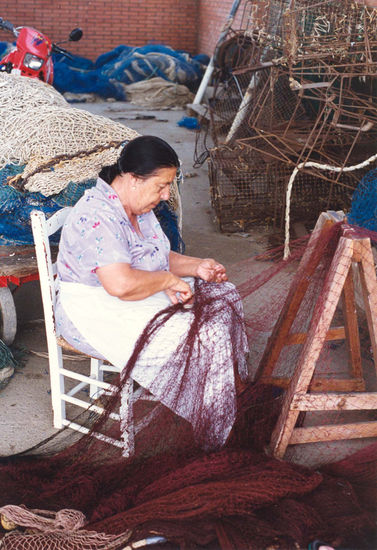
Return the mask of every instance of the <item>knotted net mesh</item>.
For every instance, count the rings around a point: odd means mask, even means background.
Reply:
[[[30,223],[30,210],[35,207],[48,213],[56,211],[60,207],[74,205],[86,189],[94,185],[102,167],[116,162],[125,143],[139,135],[136,131],[110,119],[71,107],[53,87],[38,80],[5,73],[0,73],[0,103],[2,107],[0,125],[0,240],[4,244],[25,244],[32,243]],[[184,244],[181,237],[182,217],[180,190],[183,180],[183,175],[179,168],[172,187],[169,200],[161,202],[155,210],[174,251],[184,252]]]
[[[377,448],[375,440],[376,408],[375,269],[369,246],[377,241],[377,235],[342,223],[325,225],[310,237],[310,242],[295,242],[289,260],[280,260],[281,251],[271,252],[267,257],[240,262],[233,270],[239,294],[234,289],[211,283],[196,283],[194,306],[186,310],[179,304],[157,314],[140,337],[133,354],[118,380],[112,380],[115,393],[103,398],[104,412],[99,415],[90,410],[80,418],[92,431],[82,438],[67,429],[21,455],[3,458],[0,470],[0,506],[14,505],[8,519],[20,526],[1,540],[6,550],[42,549],[126,548],[152,537],[162,537],[156,548],[220,549],[306,548],[312,540],[323,540],[334,545],[360,549],[375,547]],[[125,426],[113,419],[134,366],[172,319],[187,315],[190,326],[166,364],[174,379],[162,388],[165,398],[174,390],[169,406],[160,406],[153,420],[136,434],[134,455],[122,458],[121,448],[106,443],[98,434],[121,439]],[[250,349],[248,382],[236,378],[237,410],[232,429],[223,446],[211,437],[219,417],[213,415],[210,398],[201,389],[212,371],[214,358],[226,353],[234,370],[242,355],[239,335],[244,333],[238,297],[242,297]],[[192,398],[190,422],[171,411],[187,394]],[[134,419],[139,420],[156,404],[140,400],[134,404]],[[57,513],[69,509],[68,517],[85,517],[84,523],[56,524]],[[293,417],[295,429],[283,453],[280,448]],[[226,388],[220,388],[215,398],[223,404],[223,416],[233,413],[222,400]],[[360,288],[349,292],[354,270],[359,270]],[[361,291],[363,307],[352,307],[351,297]],[[224,330],[213,336],[213,326],[221,320]]]
[[[348,217],[350,222],[376,232],[377,226],[376,203],[377,181],[377,169],[372,169],[364,175],[359,184],[352,197],[351,209]]]
[[[0,103],[2,107],[2,114],[0,124],[0,171],[9,165],[23,165],[22,172],[9,179],[7,183],[19,189],[40,193],[45,196],[57,195],[71,183],[83,183],[97,177],[102,167],[116,162],[124,143],[138,136],[138,132],[108,118],[93,114],[70,106],[61,95],[49,85],[37,80],[6,73],[0,73]],[[175,211],[181,209],[177,179],[171,189],[170,208]]]

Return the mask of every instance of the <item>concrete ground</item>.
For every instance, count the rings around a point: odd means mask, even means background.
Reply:
[[[202,257],[213,257],[227,266],[231,281],[241,283],[270,264],[263,262],[243,262],[247,259],[266,250],[268,233],[266,229],[258,227],[245,233],[229,234],[219,233],[210,203],[208,173],[206,164],[197,169],[193,167],[195,143],[195,133],[176,124],[186,113],[182,110],[151,111],[140,109],[128,103],[99,103],[77,104],[75,107],[111,118],[144,134],[157,135],[167,140],[176,150],[181,160],[185,180],[182,190],[183,220],[183,235],[187,254]],[[0,427],[1,431],[0,446],[0,455],[8,455],[27,449],[55,432],[52,422],[50,387],[41,301],[38,282],[24,284],[15,294],[18,322],[16,342],[29,350],[26,365],[18,370],[5,389],[0,392]],[[296,453],[291,447],[290,455],[292,460],[317,466],[326,451],[321,444],[301,446]],[[349,446],[342,441],[332,445],[332,460],[350,453]],[[362,441],[353,443],[354,450],[366,443]],[[289,277],[284,284],[289,285]]]

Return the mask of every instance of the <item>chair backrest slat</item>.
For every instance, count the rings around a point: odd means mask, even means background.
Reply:
[[[60,229],[63,225],[73,207],[65,207],[53,214],[50,218],[46,219],[46,225],[47,235],[50,236]]]
[[[36,210],[31,211],[31,223],[35,246],[37,262],[40,280],[41,290],[47,333],[55,334],[55,320],[54,311],[56,299],[54,276],[56,272],[56,268],[52,261],[49,237],[61,228],[71,210],[71,207],[66,207],[57,212],[46,221],[44,212]]]

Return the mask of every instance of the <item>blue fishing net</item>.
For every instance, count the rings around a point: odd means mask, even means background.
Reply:
[[[13,47],[14,45],[14,43],[6,42],[0,42],[0,59],[7,54],[8,54]]]
[[[98,56],[94,64],[95,68],[100,68],[107,64],[115,62],[118,57],[124,54],[126,55],[131,53],[137,49],[130,46],[123,45],[119,45],[113,49]]]
[[[24,167],[16,165],[8,165],[0,171],[0,245],[19,245],[32,244],[33,240],[30,223],[30,214],[33,209],[42,209],[47,215],[56,211],[60,208],[51,198],[45,197],[39,193],[22,193],[11,187],[6,184],[7,178],[22,172]]]
[[[65,206],[73,206],[89,187],[96,185],[96,179],[89,179],[82,182],[70,182],[68,186],[58,194],[48,197],[36,192],[21,192],[7,185],[7,179],[23,171],[24,165],[8,165],[0,171],[0,245],[24,245],[33,244],[33,239],[30,221],[31,211],[35,209],[42,210],[48,216]],[[179,231],[177,216],[166,201],[162,201],[156,208],[155,212],[165,233],[169,239],[173,251],[184,252],[184,244]],[[52,237],[52,242],[58,243],[61,235],[57,234]]]
[[[369,171],[361,180],[352,197],[351,209],[348,215],[348,222],[373,231],[377,231],[377,168],[376,168]]]
[[[122,49],[117,49],[118,55],[110,60],[101,65],[101,58],[96,62],[96,66],[101,69],[102,73],[113,79],[128,84],[153,77],[158,76],[170,81],[176,82],[182,84],[186,84],[201,78],[202,72],[202,67],[200,63],[194,59],[187,52],[178,52],[170,47],[162,45],[147,45],[142,47],[129,49],[129,47]],[[107,58],[102,58],[102,62],[106,59]]]
[[[85,69],[73,67],[67,64],[63,58],[58,61],[54,61],[54,87],[62,94],[66,92],[83,94],[94,93],[104,98],[113,98],[119,101],[126,101],[126,96],[124,89],[120,83],[115,81],[111,82],[107,76],[102,74],[100,70],[96,69]]]
[[[15,189],[6,184],[8,178],[20,173],[24,170],[24,165],[8,165],[0,171],[0,245],[22,245],[33,244],[33,239],[30,221],[30,215],[32,210],[36,209],[41,210],[48,216],[65,206],[73,206],[86,190],[96,184],[96,180],[92,179],[81,183],[72,182],[62,191],[58,194],[48,197],[36,192],[22,192]],[[59,242],[59,234],[52,237],[53,242]]]
[[[167,46],[155,44],[138,47],[133,47],[121,45],[99,56],[94,64],[90,61],[75,56],[71,59],[58,54],[54,54],[54,86],[61,93],[69,92],[74,93],[94,93],[104,98],[114,98],[118,100],[126,100],[126,95],[122,84],[129,84],[154,77],[160,77],[168,81],[186,85],[189,89],[194,89],[199,84],[206,66],[209,60],[208,56],[202,55],[192,56],[187,52],[175,50]]]
[[[155,207],[154,211],[159,222],[164,232],[170,241],[171,249],[176,252],[183,253],[185,249],[185,246],[179,231],[178,226],[178,220],[177,215],[169,206],[168,201],[162,201]]]

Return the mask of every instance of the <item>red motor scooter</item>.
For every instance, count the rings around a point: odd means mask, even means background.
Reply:
[[[68,51],[56,44],[52,43],[48,37],[31,27],[16,27],[11,23],[0,18],[0,28],[11,32],[17,38],[15,48],[0,60],[0,71],[4,71],[9,73],[13,72],[33,78],[37,78],[50,84],[53,84],[53,63],[51,57],[52,52],[63,54],[68,57],[72,58],[72,56]],[[67,41],[64,42],[81,40],[83,33],[81,29],[77,28],[72,30]]]

